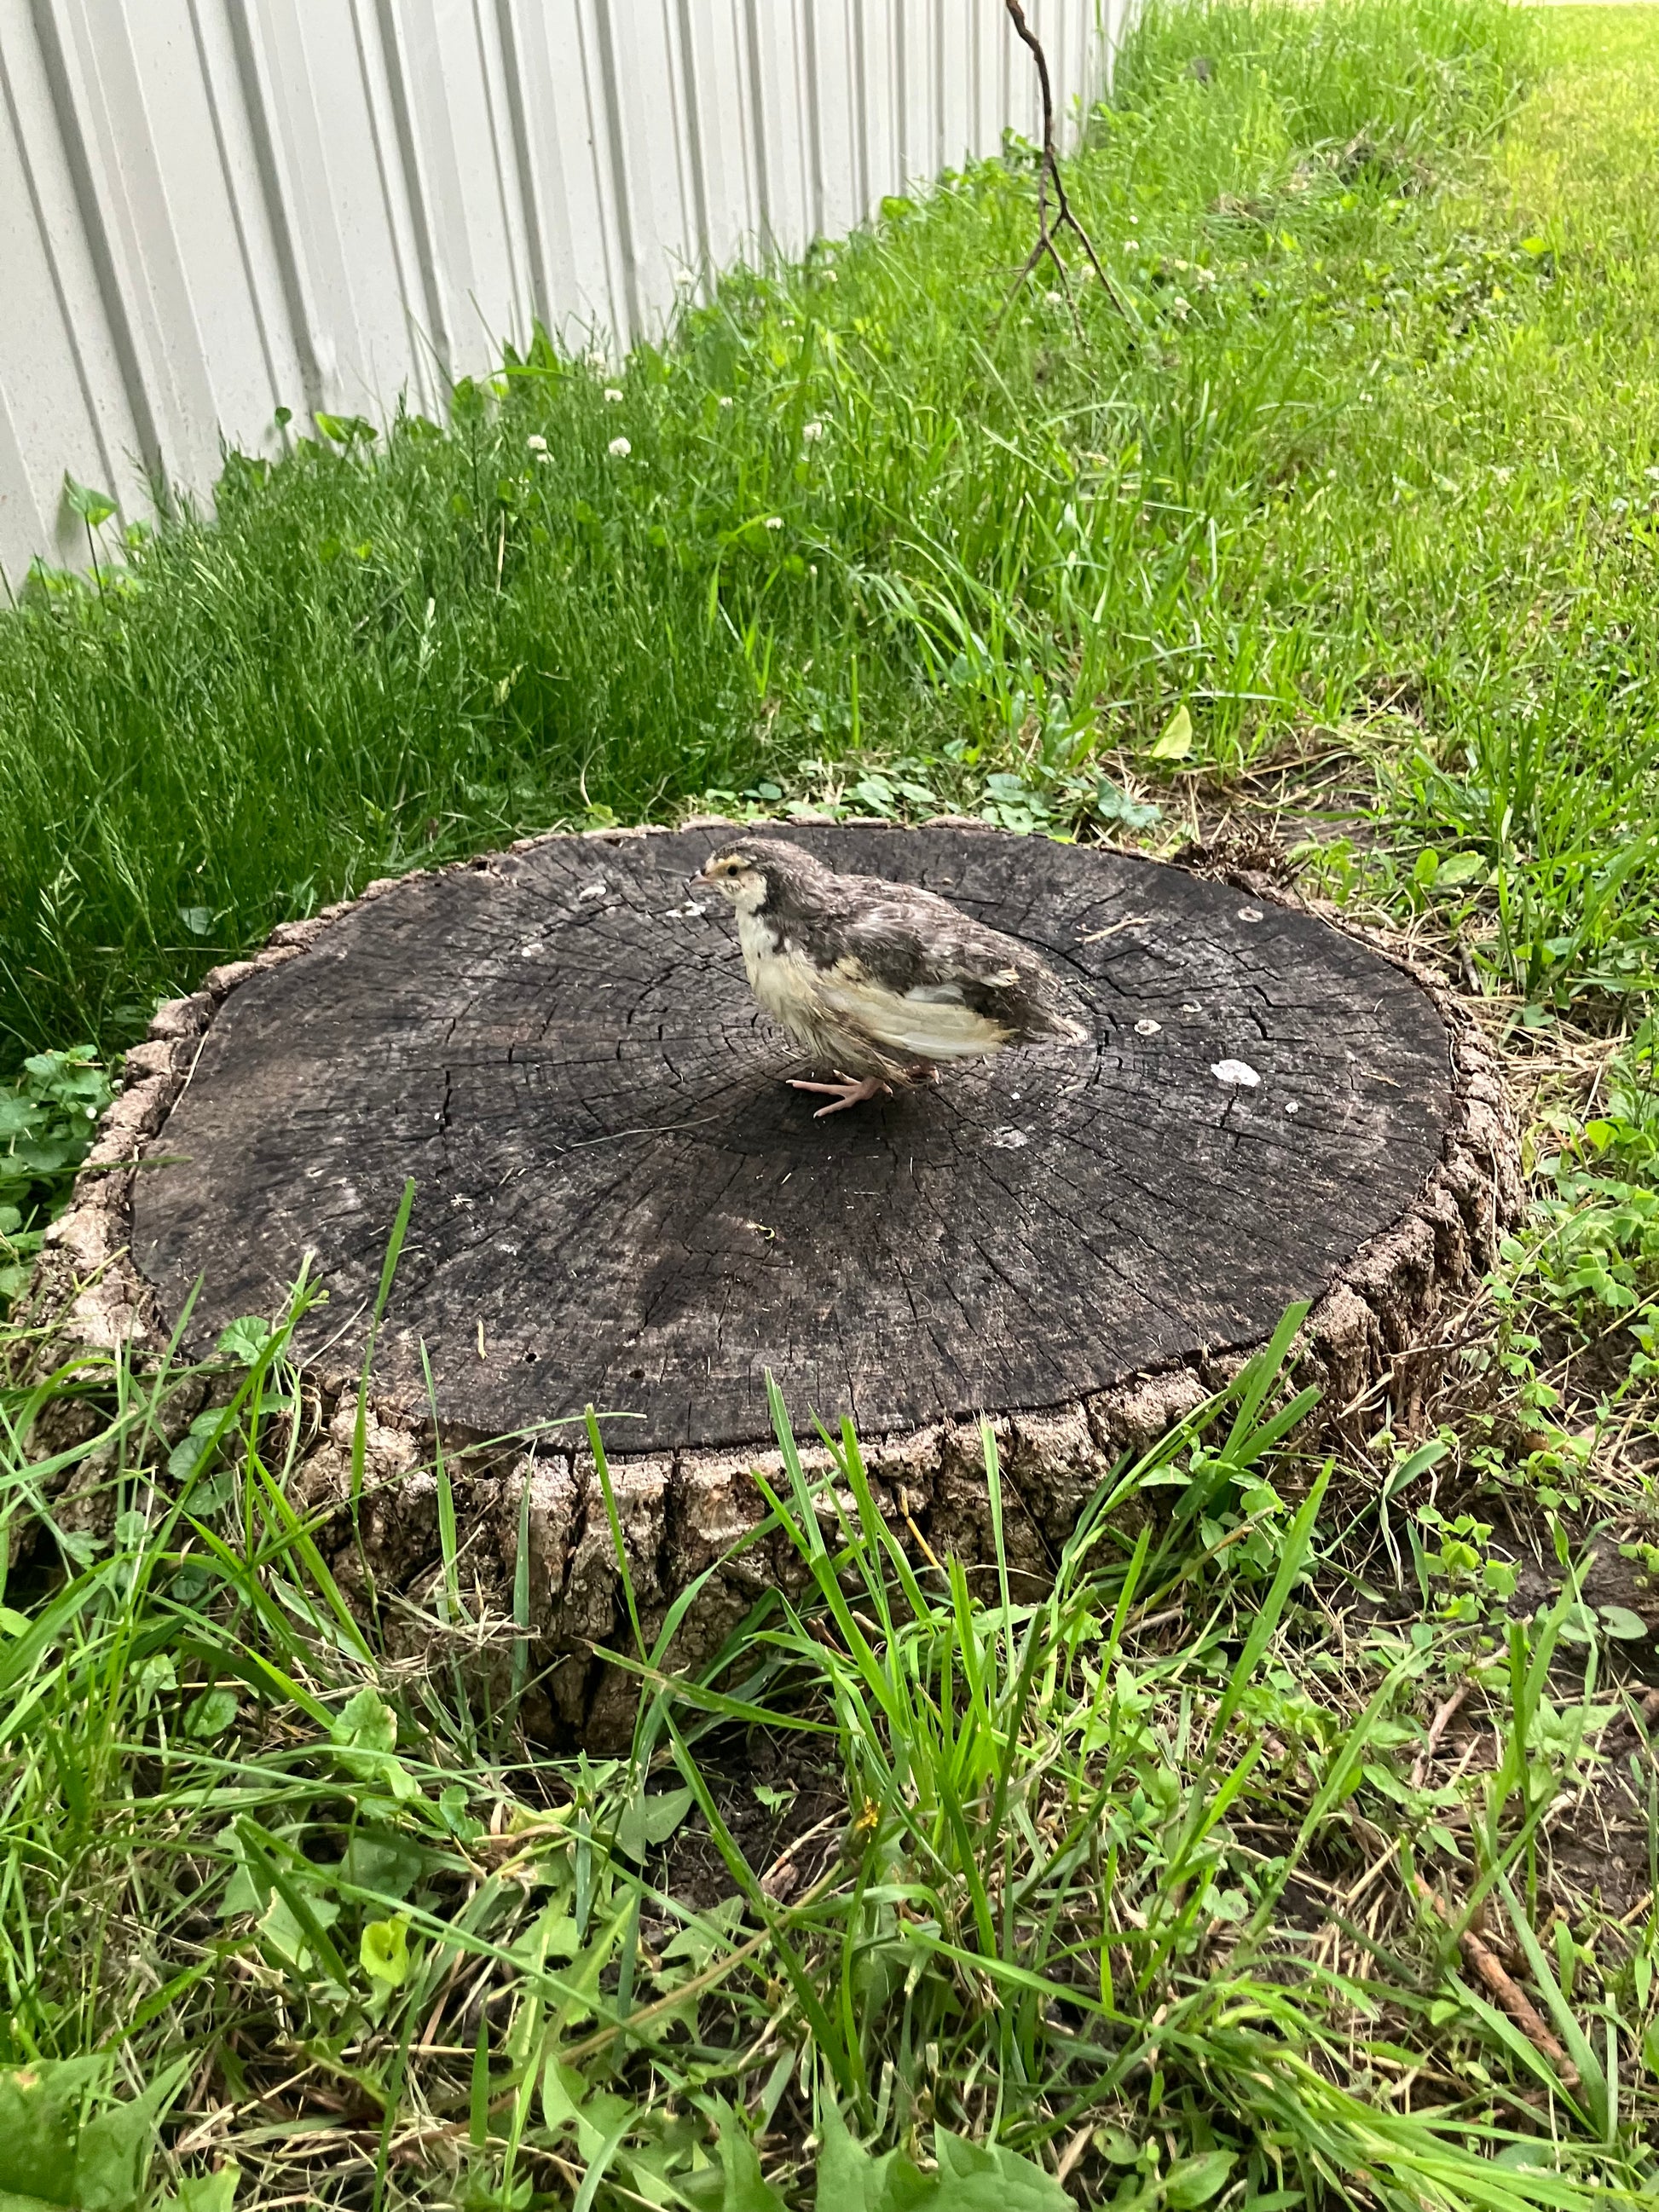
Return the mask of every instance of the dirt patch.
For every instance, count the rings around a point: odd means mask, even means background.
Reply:
[[[799,1739],[786,1741],[757,1731],[702,1753],[701,1766],[720,1820],[747,1865],[758,1875],[766,1894],[784,1904],[811,1887],[837,1855],[849,1809],[841,1773],[834,1763],[802,1757]],[[695,1808],[666,1845],[656,1876],[658,1886],[684,1905],[704,1911],[739,1893],[738,1887],[702,1812]]]

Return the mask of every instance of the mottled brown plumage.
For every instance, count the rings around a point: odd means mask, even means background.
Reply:
[[[970,919],[939,896],[915,886],[832,872],[802,849],[776,839],[736,839],[710,855],[697,879],[726,896],[735,909],[746,969],[757,1001],[840,1080],[793,1085],[830,1097],[819,1115],[834,1113],[900,1084],[937,1081],[941,1064],[989,1056],[1011,1047],[1042,1042],[1081,1042],[1087,1032],[1066,1012],[1060,984],[1030,948]]]

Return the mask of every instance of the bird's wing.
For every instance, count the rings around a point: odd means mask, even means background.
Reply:
[[[1020,964],[1009,941],[969,921],[944,902],[899,895],[872,900],[848,916],[839,933],[847,954],[858,960],[872,978],[901,993],[921,989],[1008,988],[1020,981]]]
[[[854,963],[866,978],[888,992],[921,1004],[963,1006],[1013,1038],[1069,1034],[1073,1026],[1060,1011],[1058,988],[1040,960],[1024,947],[979,923],[930,893],[899,891],[884,884],[881,893],[849,907],[833,933],[839,958]]]

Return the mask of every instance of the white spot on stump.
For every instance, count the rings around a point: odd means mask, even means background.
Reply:
[[[584,888],[577,894],[578,902],[586,902],[604,898],[607,894],[607,884],[602,877]]]
[[[1013,1150],[1024,1147],[1030,1140],[1027,1133],[1017,1127],[1005,1127],[993,1132],[989,1140],[992,1146],[998,1148]]]
[[[1137,1021],[1134,1026],[1136,1034],[1144,1036],[1150,1036],[1161,1033],[1162,1024],[1154,1019],[1148,1018]]]
[[[1218,1082],[1226,1086],[1254,1089],[1260,1085],[1261,1079],[1258,1072],[1247,1063],[1236,1059],[1225,1059],[1212,1066],[1211,1073]]]
[[[1252,906],[1244,906],[1237,910],[1237,918],[1242,921],[1253,923],[1261,921],[1264,918],[1262,908]]]

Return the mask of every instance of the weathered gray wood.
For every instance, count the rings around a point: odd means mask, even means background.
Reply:
[[[570,837],[404,884],[335,918],[297,957],[251,975],[225,998],[133,1200],[133,1253],[167,1314],[204,1278],[194,1334],[205,1343],[234,1315],[270,1310],[309,1251],[331,1295],[313,1332],[350,1366],[405,1176],[418,1192],[375,1373],[380,1396],[419,1407],[423,1342],[446,1421],[477,1436],[503,1433],[595,1403],[614,1413],[613,1448],[636,1454],[757,1443],[768,1436],[764,1373],[775,1372],[793,1412],[887,1433],[964,1414],[1068,1406],[1136,1376],[1261,1341],[1292,1298],[1320,1297],[1347,1260],[1398,1221],[1431,1176],[1453,1116],[1452,1062],[1443,1016],[1412,976],[1312,915],[1127,855],[961,828],[847,824],[785,831],[837,866],[920,882],[1037,948],[1073,990],[1093,1047],[1034,1049],[823,1123],[781,1080],[802,1062],[750,1000],[728,916],[686,883],[717,837],[707,830],[605,842]],[[1259,1073],[1255,1088],[1217,1079],[1230,1060]]]
[[[1217,1390],[1295,1297],[1316,1299],[1293,1363],[1337,1433],[1385,1419],[1408,1434],[1434,1381],[1442,1322],[1477,1285],[1520,1200],[1517,1149],[1498,1077],[1476,1027],[1434,981],[1267,890],[972,827],[853,824],[791,831],[839,866],[921,881],[1041,949],[1089,1018],[1092,1047],[1027,1053],[824,1123],[781,1080],[798,1063],[751,1006],[726,915],[696,915],[686,879],[719,830],[544,839],[477,864],[372,887],[356,904],[276,932],[268,949],[160,1011],[39,1267],[31,1313],[45,1347],[165,1345],[199,1273],[192,1345],[204,1348],[229,1317],[275,1306],[309,1249],[332,1291],[312,1332],[291,1487],[338,1580],[413,1660],[459,1637],[488,1669],[518,1636],[514,1600],[526,1567],[541,1729],[599,1746],[627,1741],[636,1686],[593,1656],[631,1637],[607,1515],[579,1431],[495,1448],[485,1441],[596,1402],[605,1408],[616,1502],[640,1620],[654,1639],[678,1593],[699,1583],[668,1663],[704,1666],[769,1586],[799,1584],[799,1561],[765,1516],[755,1468],[770,1463],[763,1373],[775,1370],[794,1416],[857,1414],[877,1505],[902,1543],[984,1567],[994,1547],[977,1413],[992,1419],[1002,1457],[1004,1562],[1022,1592],[1042,1583],[1083,1503],[1118,1460]],[[377,1362],[358,1481],[355,1368],[398,1194],[411,1174],[420,1194]],[[435,1370],[469,1620],[436,1628],[433,1594],[444,1577],[421,1343]],[[59,1516],[94,1518],[114,1492],[58,1502]],[[1227,1059],[1259,1073],[1255,1087],[1217,1080]]]

